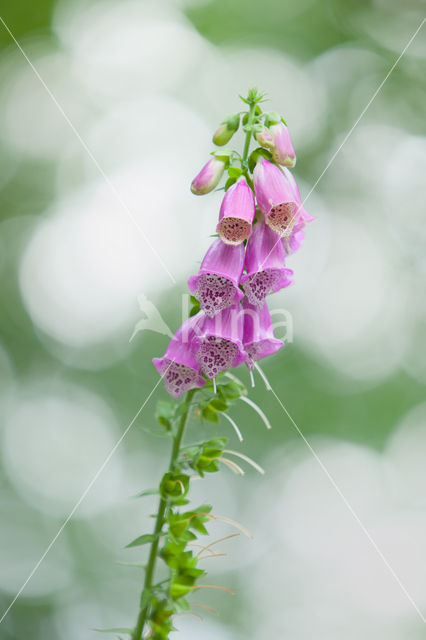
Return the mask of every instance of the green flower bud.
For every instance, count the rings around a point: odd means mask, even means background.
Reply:
[[[213,136],[213,142],[218,146],[222,146],[227,144],[239,127],[240,119],[240,114],[233,114],[223,121],[216,131]]]
[[[281,121],[281,117],[277,112],[273,111],[266,113],[265,120],[265,125],[268,126],[272,125],[277,124]]]

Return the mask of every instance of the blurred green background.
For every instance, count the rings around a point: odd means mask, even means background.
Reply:
[[[220,194],[195,199],[187,187],[210,151],[210,135],[222,118],[239,107],[237,97],[254,84],[269,94],[271,108],[280,111],[288,122],[298,157],[295,174],[304,198],[322,175],[305,207],[315,217],[302,250],[287,261],[295,273],[295,286],[272,297],[272,307],[292,314],[293,332],[284,350],[263,364],[272,386],[323,463],[326,473],[260,378],[250,395],[267,413],[274,429],[267,433],[257,415],[244,405],[232,412],[246,438],[240,447],[227,422],[214,427],[192,421],[187,439],[208,433],[229,435],[230,443],[265,466],[266,477],[234,477],[227,469],[194,487],[194,500],[212,501],[216,512],[241,522],[256,535],[253,543],[240,537],[226,543],[228,557],[210,560],[211,582],[236,588],[236,597],[204,590],[197,599],[220,610],[220,618],[175,620],[185,639],[306,638],[387,640],[426,638],[426,579],[423,569],[426,560],[425,245],[424,221],[426,41],[423,27],[345,143],[346,136],[425,16],[423,2],[284,0],[38,1],[2,2],[0,14],[34,66],[34,71],[0,23],[0,418],[0,596],[0,618],[158,380],[150,359],[163,353],[167,342],[151,304],[173,331],[179,325],[187,278],[196,270],[215,227]],[[138,491],[156,485],[168,455],[169,441],[153,433],[156,401],[166,395],[162,387],[155,392],[0,626],[1,640],[84,640],[98,637],[93,628],[133,625],[142,578],[141,570],[118,563],[143,561],[143,550],[123,550],[124,544],[152,526],[149,516],[156,501],[132,499]],[[405,594],[326,474],[334,480],[404,585]],[[129,341],[136,323],[145,316],[150,327]],[[216,522],[211,528],[213,538],[233,532]],[[146,242],[143,233],[167,265],[165,270]],[[343,141],[342,147],[326,172],[321,174]],[[249,383],[243,366],[235,373]]]

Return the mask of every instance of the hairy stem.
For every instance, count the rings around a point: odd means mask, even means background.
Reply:
[[[161,498],[158,508],[154,530],[154,539],[152,543],[146,569],[145,578],[141,598],[141,608],[138,617],[136,626],[132,635],[132,640],[141,640],[149,612],[149,601],[146,605],[145,600],[149,600],[148,595],[151,588],[156,564],[160,536],[164,525],[167,508],[167,503],[165,499]],[[196,391],[196,389],[188,391],[185,402],[185,410],[181,417],[176,434],[173,440],[173,444],[168,471],[173,471],[176,462],[178,458],[182,441],[184,431],[190,409],[191,400]]]
[[[251,127],[254,119],[256,107],[256,102],[251,102],[250,107],[249,114],[247,124],[248,131],[246,133],[245,143],[244,146],[242,159],[242,163],[246,166],[247,161],[250,144],[252,133]]]

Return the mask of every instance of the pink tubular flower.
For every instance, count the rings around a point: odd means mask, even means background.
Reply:
[[[265,217],[266,224],[270,226],[273,231],[282,237],[286,237],[290,236],[294,225],[302,216],[301,210],[302,210],[300,198],[294,189],[293,181],[276,166],[264,158],[260,158],[254,170],[253,175],[256,198],[259,206]]]
[[[237,245],[241,243],[249,237],[255,213],[255,202],[253,193],[243,176],[235,184],[231,186],[225,194],[221,205],[219,217],[219,222],[217,226],[217,230],[224,243],[232,245]]]
[[[226,245],[219,237],[212,244],[205,255],[198,274],[190,277],[187,283],[191,292],[199,301],[201,308],[207,316],[212,317],[220,311],[241,300],[243,294],[239,288],[239,283],[244,265],[244,245],[232,246]]]
[[[246,357],[242,342],[243,334],[243,314],[239,303],[223,310],[213,318],[206,317],[200,327],[199,335],[194,339],[195,349],[195,356],[201,367],[202,372],[210,379],[214,378],[220,373],[230,368],[235,367],[245,361]]]
[[[247,356],[246,364],[249,369],[253,371],[256,361],[273,354],[285,345],[284,343],[274,337],[271,318],[266,301],[260,309],[250,304],[246,298],[242,303],[244,311],[244,323],[243,340],[244,346]]]
[[[273,141],[272,156],[274,161],[279,164],[288,167],[294,167],[296,163],[296,157],[288,129],[282,121],[278,123],[270,125],[269,130]]]
[[[195,328],[200,319],[198,315],[188,319],[180,327],[170,342],[162,358],[154,358],[153,363],[159,373],[164,379],[166,388],[170,395],[177,398],[190,389],[202,387],[205,383],[204,379],[201,375],[201,366],[194,356],[193,351],[193,343],[195,336]]]
[[[203,195],[212,191],[218,184],[223,174],[225,167],[225,162],[220,158],[213,156],[203,167],[199,173],[194,179],[191,184],[191,190],[194,195]]]
[[[291,277],[294,273],[285,267],[285,253],[283,245],[279,237],[267,226],[262,222],[258,222],[254,227],[246,247],[245,266],[246,274],[240,279],[249,303],[261,308],[265,300],[266,296],[292,284]]]

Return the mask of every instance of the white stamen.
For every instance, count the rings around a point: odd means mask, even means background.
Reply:
[[[241,467],[234,462],[226,458],[222,457],[218,457],[218,460],[222,462],[231,470],[237,475],[245,475],[245,473]]]
[[[258,414],[264,423],[267,429],[271,429],[271,426],[266,416],[259,406],[250,399],[246,397],[242,396],[241,395],[240,399],[245,402],[255,410]]]
[[[264,475],[265,473],[264,469],[249,457],[239,452],[232,450],[225,449],[224,452],[227,453],[234,455],[244,460],[249,464],[261,474]]]
[[[223,412],[222,413],[222,414],[230,423],[234,429],[239,440],[241,442],[243,441],[243,437],[240,430],[234,420],[227,414]]]
[[[255,386],[255,382],[253,372],[250,368],[249,371],[250,379],[251,383],[251,387],[254,388]]]
[[[256,361],[255,366],[255,367],[261,376],[265,384],[266,388],[268,391],[272,390],[272,388],[266,376]]]

